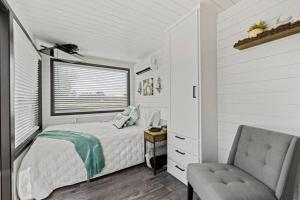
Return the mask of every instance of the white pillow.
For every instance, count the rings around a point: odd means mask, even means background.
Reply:
[[[161,116],[161,112],[159,111],[155,111],[153,114],[152,128],[153,127],[159,127],[160,125]]]
[[[129,121],[130,117],[130,116],[117,115],[114,120],[113,123],[113,125],[117,127],[119,129],[124,128],[128,121]]]
[[[147,127],[145,125],[147,121],[148,117],[149,119],[150,112],[149,114],[149,109],[147,108],[142,108],[141,106],[140,111],[140,118],[137,122],[137,125],[141,126],[145,128]]]
[[[161,118],[161,112],[159,110],[155,110],[154,112],[153,110],[150,116],[146,122],[146,127],[159,127],[159,125]]]
[[[112,121],[113,121],[113,122],[118,120],[122,118],[123,116],[125,116],[120,113],[116,114]]]

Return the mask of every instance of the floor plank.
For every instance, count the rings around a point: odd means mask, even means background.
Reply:
[[[166,171],[158,174],[157,176],[153,176],[152,171],[142,165],[127,169],[117,173],[112,174],[91,182],[87,182],[67,187],[61,188],[52,193],[52,195],[46,199],[48,200],[155,200],[185,200],[187,193],[187,187],[179,181],[167,173]],[[194,200],[199,199],[195,197]]]

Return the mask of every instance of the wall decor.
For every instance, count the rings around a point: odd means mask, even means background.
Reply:
[[[288,15],[284,14],[280,16],[279,16],[276,21],[276,24],[279,25],[285,24],[292,21],[293,20],[293,16],[292,15]]]
[[[267,29],[267,25],[264,21],[260,21],[260,22],[253,25],[249,28],[248,33],[248,38],[253,38],[257,36],[258,34],[262,33]]]
[[[146,96],[152,96],[153,94],[153,78],[148,78],[150,79],[143,80],[143,95]]]
[[[300,13],[299,9],[290,10],[287,12],[282,14],[278,17],[276,21],[276,25],[282,25],[290,22],[291,23],[295,22],[299,20],[300,20]]]
[[[150,60],[151,65],[154,70],[158,70],[159,68],[158,63],[158,59],[156,55],[155,55],[151,57]]]
[[[139,84],[137,92],[141,95],[142,93],[142,82],[139,82]]]
[[[234,48],[241,50],[242,50],[256,46],[269,42],[276,40],[293,35],[299,33],[300,33],[300,21],[295,21],[297,22],[284,24],[270,30],[264,31],[264,32],[257,35],[256,37],[243,39],[244,40],[239,40],[234,46]]]
[[[156,89],[160,94],[162,90],[162,81],[161,77],[158,77],[157,80],[156,86],[157,85]]]

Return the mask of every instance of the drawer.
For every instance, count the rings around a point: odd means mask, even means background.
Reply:
[[[179,148],[184,151],[196,156],[198,156],[198,142],[197,140],[182,136],[173,133],[169,133],[168,136],[168,144],[169,144],[175,147]]]
[[[195,156],[186,152],[186,151],[180,149],[171,145],[168,145],[168,156],[169,158],[182,166],[184,166],[186,168],[189,163],[198,163],[198,158]]]
[[[172,160],[168,159],[168,165],[167,169],[169,173],[182,182],[187,185],[186,170],[185,168],[174,162]]]

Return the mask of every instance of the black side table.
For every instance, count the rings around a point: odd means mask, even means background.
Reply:
[[[148,130],[144,132],[144,152],[146,155],[147,149],[147,141],[153,144],[153,148],[154,168],[153,166],[154,175],[158,174],[157,173],[156,166],[156,142],[164,141],[167,140],[167,132],[163,131],[157,132],[152,132]],[[147,165],[146,162],[146,158],[144,154],[144,158],[145,166]]]

